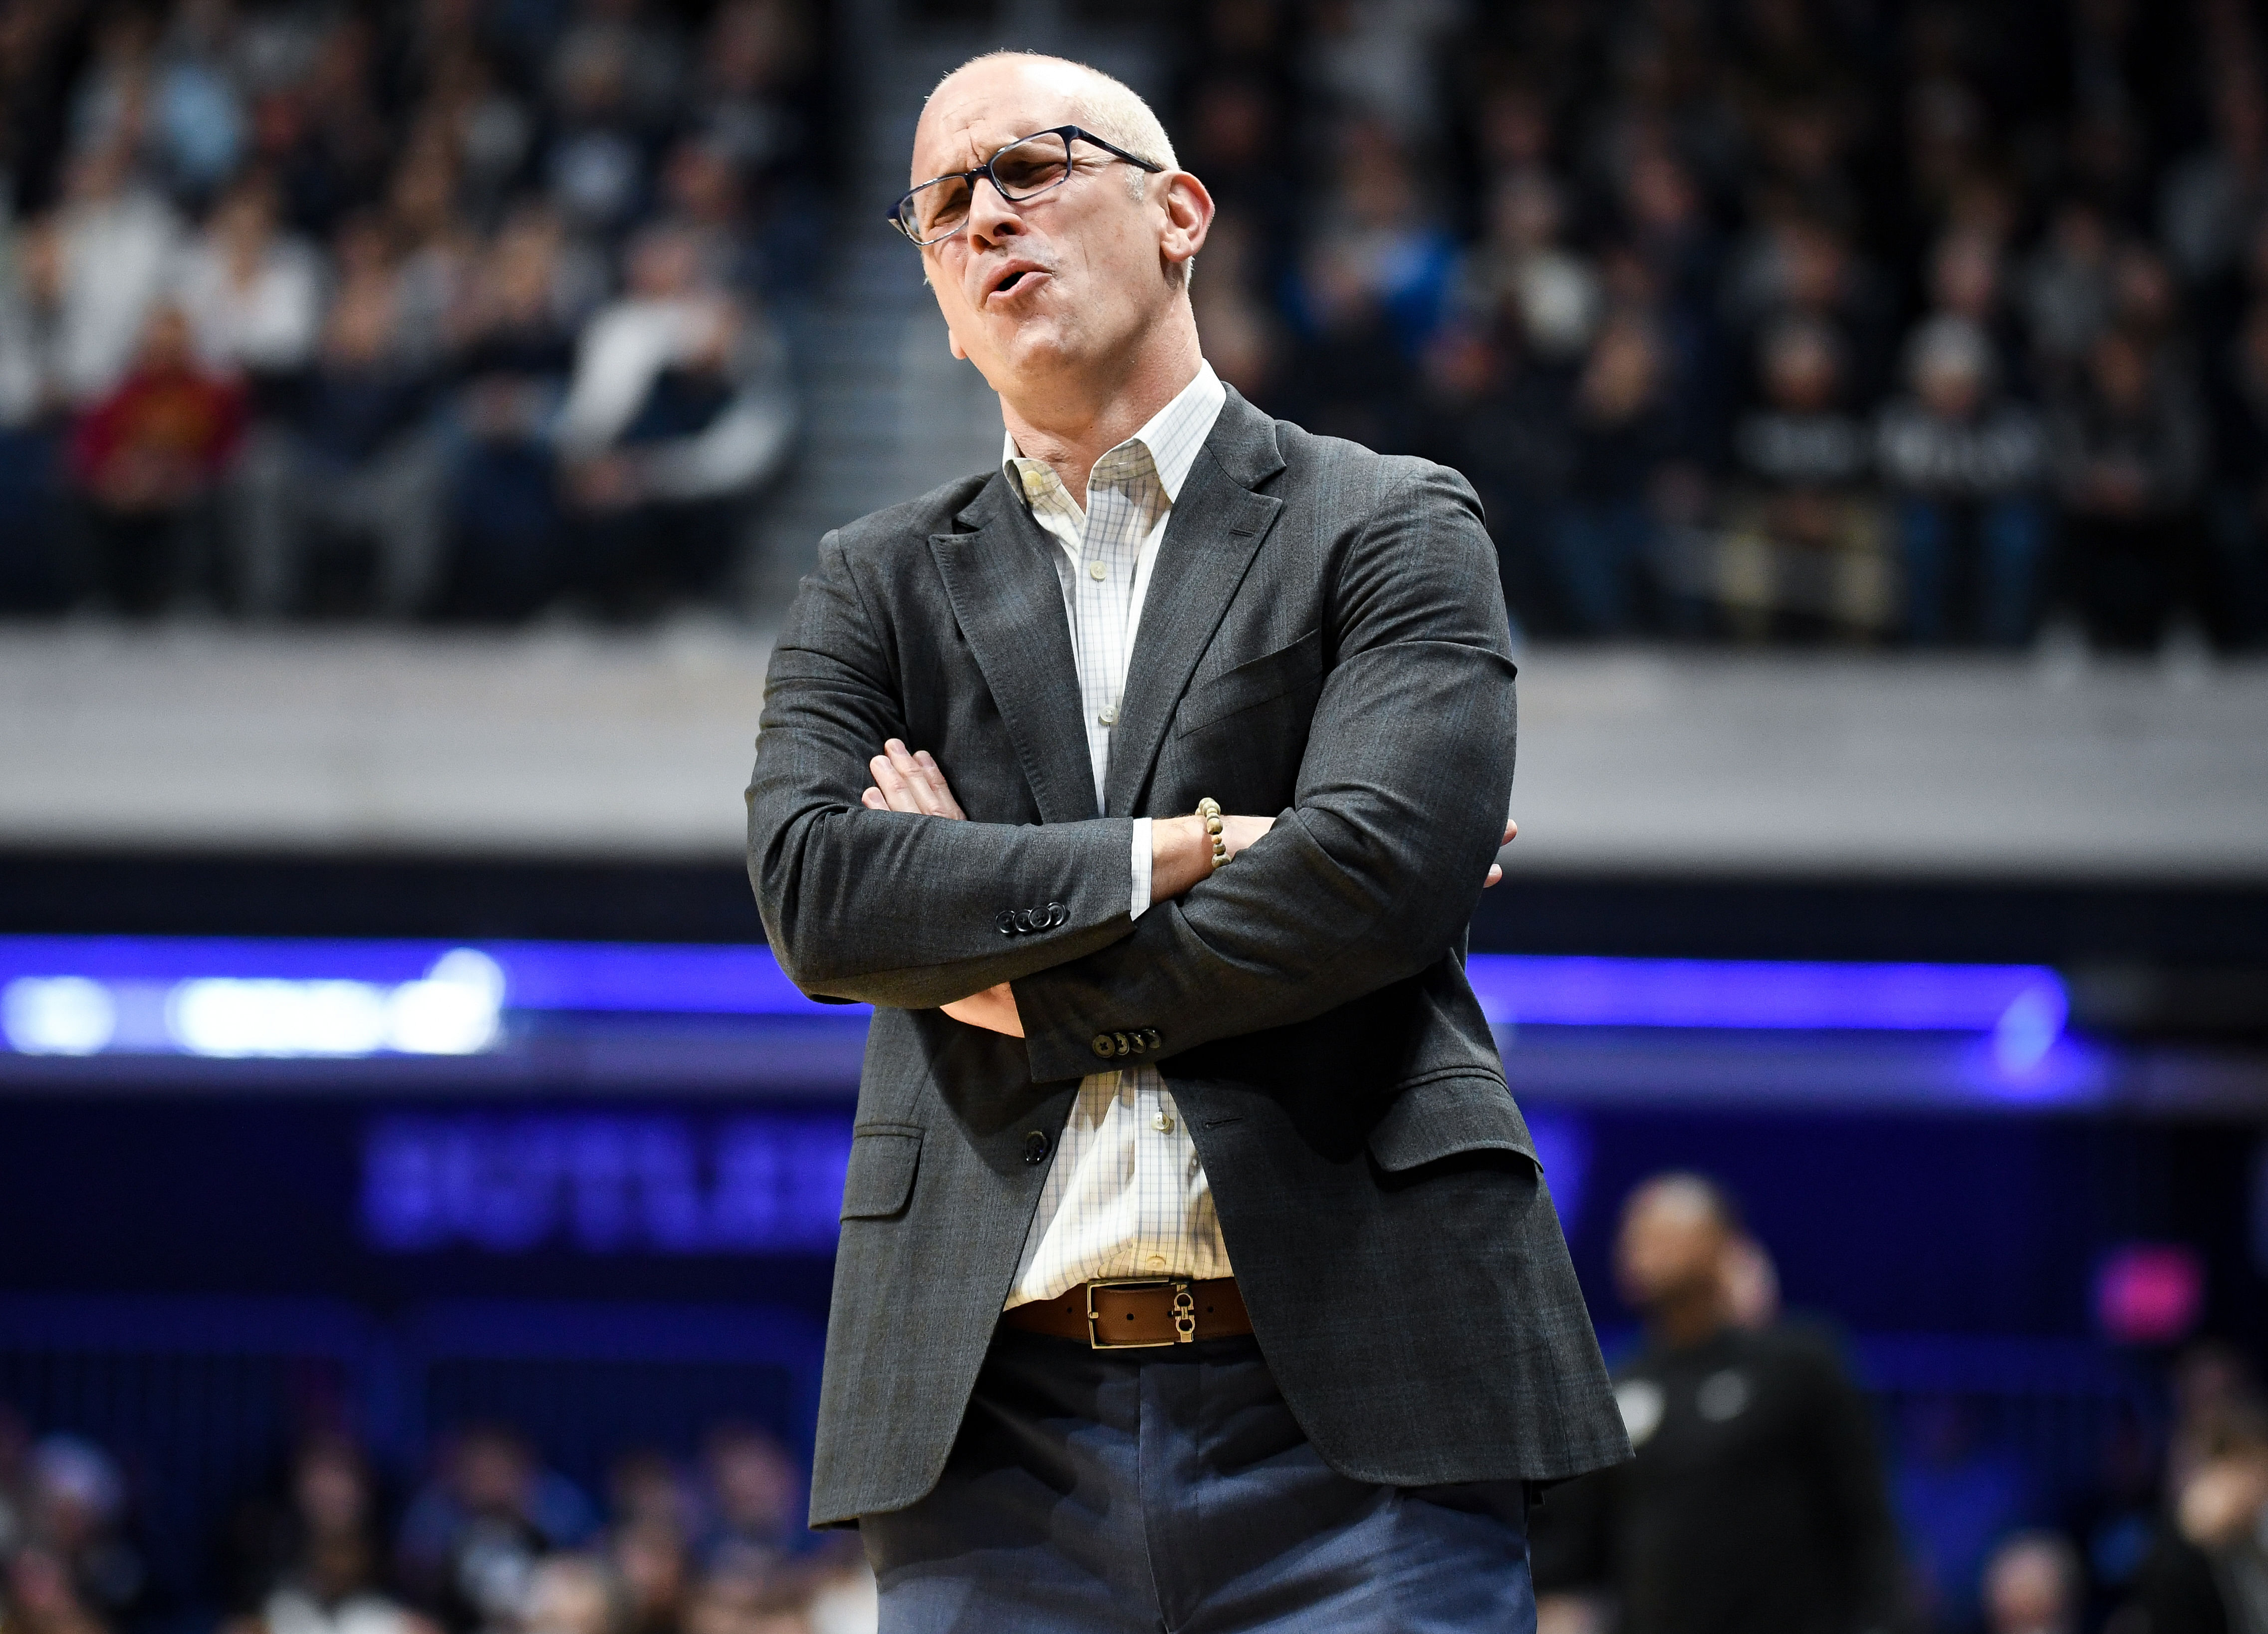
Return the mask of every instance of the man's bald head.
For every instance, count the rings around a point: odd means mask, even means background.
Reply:
[[[1649,1312],[1665,1301],[1693,1298],[1704,1288],[1719,1288],[1726,1251],[1741,1227],[1737,1208],[1723,1188],[1706,1177],[1688,1172],[1673,1172],[1655,1176],[1633,1191],[1624,1207],[1616,1252],[1617,1276],[1624,1299],[1635,1308]]]
[[[1145,99],[1123,82],[1087,64],[1044,54],[1002,50],[983,54],[968,61],[944,77],[928,100],[932,103],[957,82],[994,77],[1005,70],[1059,86],[1068,114],[1064,122],[1074,123],[1167,169],[1179,169],[1177,156],[1164,127]],[[924,180],[917,173],[912,180]]]

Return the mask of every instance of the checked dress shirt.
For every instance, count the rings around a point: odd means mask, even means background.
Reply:
[[[1059,1297],[1088,1279],[1130,1277],[1218,1277],[1232,1274],[1208,1182],[1174,1100],[1155,1067],[1145,1064],[1091,1074],[1083,1079],[1028,1233],[1006,1306]],[[1152,567],[1174,503],[1225,401],[1226,393],[1207,364],[1189,386],[1133,436],[1103,454],[1094,467],[1084,510],[1047,465],[1022,456],[1009,437],[1003,463],[1042,527],[1064,547],[1057,563],[1068,616],[1099,809],[1101,806],[1118,711]],[[1138,917],[1150,905],[1152,840],[1148,818],[1134,824],[1132,914]]]

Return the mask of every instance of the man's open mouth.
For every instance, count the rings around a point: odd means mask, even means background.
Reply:
[[[992,283],[986,292],[987,298],[1009,294],[1017,290],[1030,276],[1046,271],[1044,268],[1029,265],[1012,266]]]

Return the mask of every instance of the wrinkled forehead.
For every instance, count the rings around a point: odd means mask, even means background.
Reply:
[[[1033,132],[1079,121],[1077,85],[1064,73],[1038,63],[980,63],[948,77],[930,98],[917,123],[909,170],[910,182],[976,167],[1008,142]]]

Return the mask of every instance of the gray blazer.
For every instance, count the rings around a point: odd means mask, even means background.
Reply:
[[[806,992],[874,1004],[842,1214],[810,1514],[820,1526],[910,1505],[939,1478],[994,1329],[1079,1078],[1142,1041],[1177,1099],[1205,1171],[1256,1337],[1294,1413],[1325,1460],[1355,1479],[1395,1484],[1566,1477],[1627,1457],[1627,1442],[1528,1133],[1463,968],[1464,928],[1498,840],[1513,774],[1515,675],[1492,553],[1472,490],[1457,474],[1273,422],[1232,393],[1174,508],[1152,574],[1099,814],[1052,541],[998,472],[961,480],[827,535],[771,659],[748,809],[749,873],[777,958]],[[1182,898],[1130,917],[1131,819],[1185,813],[1208,794],[1229,812],[1279,813],[1271,833]],[[970,822],[863,810],[866,761],[890,735],[936,754]],[[954,1022],[937,1005],[1008,980],[1028,1035],[1021,1041]]]

